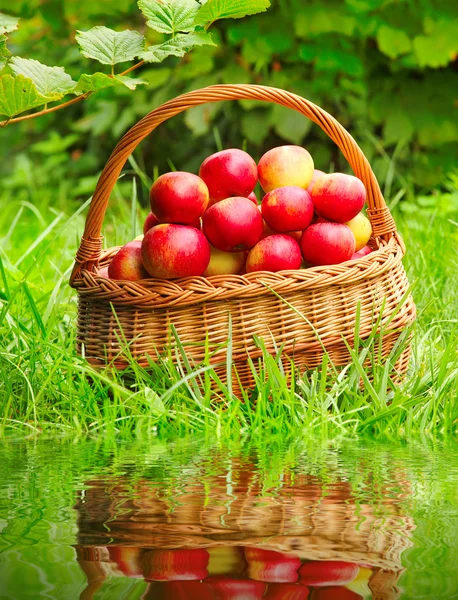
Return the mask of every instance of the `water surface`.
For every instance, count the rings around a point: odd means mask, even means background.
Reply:
[[[458,598],[458,450],[456,445],[413,443],[407,446],[374,442],[315,443],[311,442],[216,445],[200,440],[165,443],[158,441],[126,443],[53,439],[4,442],[0,449],[0,600],[43,598],[69,600],[74,599],[261,600],[370,600]]]

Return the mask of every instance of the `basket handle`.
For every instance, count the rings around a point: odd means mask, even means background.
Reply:
[[[99,178],[87,216],[84,233],[76,257],[70,281],[71,286],[80,275],[82,269],[92,270],[99,260],[102,248],[101,229],[111,193],[124,165],[130,155],[144,138],[163,122],[189,108],[209,102],[245,99],[262,100],[275,103],[298,111],[320,126],[341,150],[355,174],[365,185],[367,192],[368,216],[372,224],[374,237],[388,240],[396,231],[396,226],[383,197],[378,183],[368,161],[354,139],[334,117],[313,103],[295,94],[281,89],[258,85],[242,84],[235,85],[227,84],[212,86],[187,93],[168,101],[148,114],[129,130],[117,144]]]

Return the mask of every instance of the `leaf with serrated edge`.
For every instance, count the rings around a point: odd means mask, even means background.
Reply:
[[[13,57],[10,61],[10,66],[16,75],[23,75],[31,79],[34,83],[39,93],[45,96],[55,96],[62,97],[74,88],[76,83],[65,71],[62,67],[50,67],[39,62],[33,59],[26,59],[19,57]]]
[[[194,21],[200,8],[199,3],[194,0],[139,0],[138,3],[139,8],[147,19],[147,26],[156,31],[163,33],[174,35],[179,32],[189,32],[194,30]]]
[[[0,34],[8,33],[17,30],[18,26],[19,18],[4,14],[5,13],[0,13]]]
[[[146,84],[147,81],[140,79],[136,79],[125,76],[117,76],[113,77],[99,72],[91,75],[85,74],[81,75],[75,88],[74,91],[77,95],[89,92],[94,92],[104,88],[111,87],[122,84],[132,90],[139,84]]]
[[[139,56],[146,62],[161,62],[169,56],[173,56],[182,57],[192,48],[196,46],[209,45],[215,45],[210,34],[202,32],[195,32],[197,33],[184,34],[180,34],[162,44],[149,47],[149,48]]]
[[[199,11],[196,17],[194,24],[207,26],[219,19],[233,18],[235,19],[266,11],[270,6],[270,0],[208,0],[205,4]]]
[[[82,53],[85,57],[97,60],[103,64],[113,65],[123,62],[130,61],[139,56],[144,51],[145,39],[138,31],[125,30],[121,32],[117,32],[103,26],[97,26],[87,31],[77,31],[76,38]]]
[[[0,77],[0,114],[5,115],[8,117],[13,117],[32,108],[45,104],[56,99],[55,97],[46,97],[39,93],[32,80],[21,75],[15,77],[9,74]]]
[[[11,55],[10,51],[7,49],[6,44],[7,39],[4,35],[0,35],[0,69],[3,69]]]

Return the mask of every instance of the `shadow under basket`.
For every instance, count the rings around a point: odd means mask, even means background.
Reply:
[[[93,197],[70,283],[79,292],[77,348],[91,364],[99,366],[109,363],[120,369],[128,367],[131,357],[143,367],[167,353],[175,361],[181,361],[180,346],[184,349],[191,365],[196,366],[209,358],[222,382],[227,380],[228,339],[231,346],[234,392],[252,387],[255,379],[248,359],[255,364],[264,351],[275,356],[281,351],[281,359],[287,373],[294,362],[296,372],[320,366],[325,351],[335,366],[347,365],[351,359],[348,346],[353,347],[356,330],[361,340],[367,340],[375,329],[379,334],[380,343],[375,344],[376,354],[367,363],[391,360],[393,376],[400,376],[407,371],[410,352],[410,345],[404,340],[398,352],[396,343],[415,318],[415,308],[402,262],[405,248],[369,163],[349,133],[330,115],[312,103],[294,94],[278,89],[254,85],[217,85],[180,96],[155,109],[134,126],[118,143],[101,175]],[[102,225],[111,192],[128,157],[141,141],[162,122],[190,107],[230,99],[252,99],[270,101],[294,109],[318,124],[340,148],[356,175],[364,183],[367,193],[367,214],[372,223],[373,235],[370,244],[375,251],[363,258],[336,265],[275,273],[267,272],[170,280],[148,279],[137,282],[116,281],[100,276],[98,268],[108,264],[118,248],[102,251]]]

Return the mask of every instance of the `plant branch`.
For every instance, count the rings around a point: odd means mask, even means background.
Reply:
[[[4,127],[12,123],[18,122],[31,119],[45,115],[62,109],[86,99],[95,92],[90,91],[83,94],[61,104],[42,110],[38,112],[22,116],[7,119],[1,122],[0,123],[0,127]],[[131,67],[119,74],[119,75],[124,76],[140,67],[144,65],[144,61],[143,60],[131,66]]]

